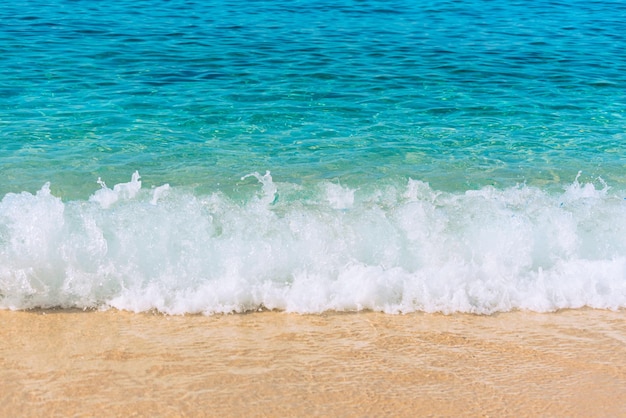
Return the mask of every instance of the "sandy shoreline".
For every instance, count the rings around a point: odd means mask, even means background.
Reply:
[[[577,310],[546,314],[516,312],[491,316],[414,314],[408,315],[388,315],[377,313],[302,315],[268,312],[240,315],[179,317],[111,311],[103,312],[49,311],[18,312],[0,311],[0,416],[461,416],[617,416],[626,414],[626,324],[624,311]]]

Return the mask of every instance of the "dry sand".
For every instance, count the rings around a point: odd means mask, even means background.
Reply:
[[[99,312],[54,311],[0,312],[0,416],[374,416],[552,416],[609,417],[626,416],[626,311],[575,310],[548,314],[516,312],[491,316],[410,314],[394,315],[372,313],[301,315],[274,312],[234,315],[176,317],[115,311]]]

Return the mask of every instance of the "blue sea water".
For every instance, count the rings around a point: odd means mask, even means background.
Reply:
[[[626,4],[620,1],[383,1],[371,0],[167,1],[19,0],[0,6],[0,308],[67,307],[191,313],[241,312],[262,309],[308,312],[363,310],[490,313],[520,309],[540,311],[585,307],[620,309],[626,306]]]

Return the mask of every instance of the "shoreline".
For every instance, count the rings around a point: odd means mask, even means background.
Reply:
[[[448,315],[419,313],[396,315],[371,312],[304,315],[270,311],[246,314],[169,316],[160,314],[117,311],[44,310],[28,311],[0,311],[0,415],[41,416],[418,416],[618,416],[626,413],[626,311],[581,309],[542,314],[522,311],[482,316],[463,314]]]

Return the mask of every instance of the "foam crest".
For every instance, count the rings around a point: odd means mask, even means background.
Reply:
[[[246,175],[241,178],[242,181],[250,177],[256,178],[262,185],[262,190],[261,197],[257,198],[259,202],[263,205],[268,205],[274,203],[278,197],[277,194],[277,186],[273,183],[271,175],[269,171],[265,171],[267,172],[262,176],[257,172]]]
[[[137,170],[133,174],[130,182],[117,184],[111,190],[106,186],[105,182],[98,178],[97,183],[102,187],[90,197],[90,201],[96,202],[106,209],[121,199],[126,200],[134,198],[141,188],[141,181],[139,181],[140,177]]]
[[[326,198],[330,206],[335,209],[349,209],[353,207],[354,201],[354,196],[355,190],[349,189],[336,184],[328,183],[325,186]]]
[[[221,192],[201,196],[167,185],[142,190],[137,171],[128,182],[109,188],[104,184],[88,200],[64,202],[51,194],[49,183],[36,193],[7,194],[0,202],[0,308],[15,309],[41,307],[116,308],[140,312],[154,309],[169,314],[239,312],[265,308],[293,312],[354,311],[367,309],[392,313],[419,311],[488,313],[521,309],[540,312],[583,307],[618,309],[626,307],[626,201],[600,180],[601,188],[576,180],[559,194],[525,186],[502,189],[490,187],[458,193],[441,192],[418,180],[390,185],[371,185],[357,189],[324,182],[305,187],[275,182],[269,172],[248,174],[260,183],[256,191],[234,200]]]

